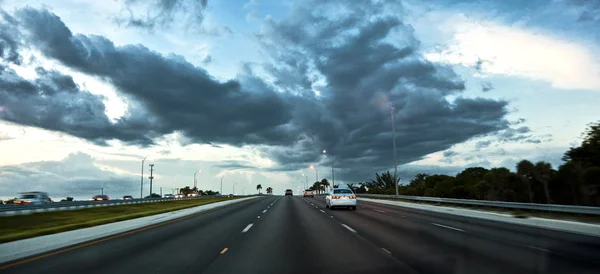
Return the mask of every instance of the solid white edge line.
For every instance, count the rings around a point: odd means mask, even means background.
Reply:
[[[249,224],[246,228],[245,226],[244,230],[242,230],[242,233],[246,233],[253,225],[253,223]]]
[[[392,253],[388,250],[384,248],[381,248],[382,250],[389,254],[390,254]]]
[[[262,213],[266,213],[267,212],[266,208],[265,211],[264,209]]]
[[[448,229],[457,230],[455,231],[465,232],[465,230],[461,229],[448,226],[435,223],[430,223],[433,225],[446,228]]]
[[[325,213],[325,211],[321,210],[319,210],[323,213]]]
[[[344,224],[341,224],[341,225],[350,231],[354,233],[357,233],[357,231],[356,231],[350,227]]]

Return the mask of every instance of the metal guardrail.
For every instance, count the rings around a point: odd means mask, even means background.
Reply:
[[[515,209],[539,211],[554,212],[577,214],[596,215],[600,215],[600,207],[579,206],[548,204],[522,203],[512,202],[491,201],[479,200],[462,199],[448,198],[430,197],[395,195],[373,194],[357,194],[357,197],[394,199],[405,200],[429,202],[433,202],[445,204],[453,204],[490,207]]]
[[[14,204],[0,205],[0,216],[24,215],[34,213],[54,211],[63,211],[97,207],[112,206],[147,203],[164,202],[168,201],[201,199],[219,197],[228,197],[225,195],[203,195],[205,196],[176,198],[152,198],[124,200],[91,201],[71,201],[55,202],[38,205],[24,205]]]

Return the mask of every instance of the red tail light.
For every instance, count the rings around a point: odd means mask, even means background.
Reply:
[[[352,199],[356,199],[356,196],[351,196],[348,198]]]
[[[332,199],[338,199],[341,197],[339,196],[332,196]]]

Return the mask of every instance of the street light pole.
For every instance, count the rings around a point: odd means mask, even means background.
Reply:
[[[222,176],[221,181],[220,188],[220,192],[218,192],[222,195],[223,195],[222,191],[223,181],[224,176]]]
[[[141,173],[141,179],[140,194],[140,198],[143,198],[143,182],[144,178],[143,176],[144,166],[144,162],[148,156],[147,156],[142,160]]]
[[[235,195],[235,185],[237,185],[237,181],[235,184],[234,182],[233,189],[233,193],[231,194]]]
[[[197,170],[194,174],[194,188],[197,188],[197,184],[196,175],[198,172],[201,172],[201,170]]]
[[[306,188],[304,189],[308,189],[309,187],[308,186],[308,182],[307,175],[305,174],[302,175],[305,177],[306,184]]]
[[[394,178],[394,183],[396,196],[400,195],[399,194],[398,191],[397,172],[397,159],[396,148],[395,131],[394,112],[394,108],[393,105],[390,109],[391,113],[392,129],[393,133],[393,140],[394,160],[394,171],[395,169]]]
[[[332,184],[331,184],[333,188],[333,185],[335,185],[334,167],[333,159],[331,159],[331,163],[332,177]],[[321,152],[324,154],[328,153],[327,152],[325,149]]]

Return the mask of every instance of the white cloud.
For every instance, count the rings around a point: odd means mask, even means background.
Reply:
[[[470,21],[461,16],[456,16],[447,20],[445,26],[453,26],[438,29],[443,32],[453,32],[453,37],[448,44],[429,51],[424,56],[431,61],[465,65],[474,67],[480,58],[484,61],[481,65],[481,72],[485,74],[498,74],[531,78],[550,82],[554,87],[564,89],[583,89],[600,91],[600,61],[591,48],[582,42],[568,41],[516,26],[502,26],[492,22],[480,22]]]

